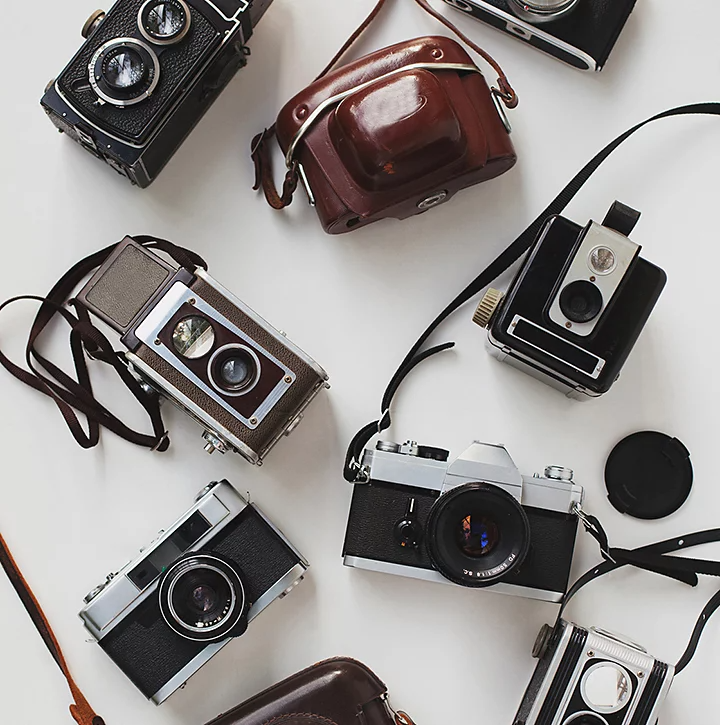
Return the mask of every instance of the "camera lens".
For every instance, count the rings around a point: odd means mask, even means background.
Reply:
[[[509,5],[512,11],[520,18],[534,24],[542,23],[556,20],[565,15],[573,10],[580,0],[509,0]]]
[[[166,572],[159,589],[161,611],[168,626],[182,636],[193,640],[208,641],[221,639],[235,634],[235,629],[245,616],[248,605],[239,573],[231,562],[216,555],[190,554],[174,563]]]
[[[255,353],[247,347],[240,345],[227,345],[215,352],[209,363],[209,376],[212,383],[220,392],[230,395],[240,395],[245,394],[253,388],[259,379],[260,362]]]
[[[577,323],[585,323],[597,318],[603,307],[603,297],[597,286],[587,280],[576,280],[565,287],[560,294],[559,303],[562,313],[571,321]]]
[[[149,0],[139,10],[138,25],[143,35],[152,42],[160,45],[179,42],[189,31],[191,14],[184,0]]]
[[[189,359],[197,359],[202,357],[212,350],[215,340],[215,331],[207,318],[196,316],[190,316],[178,322],[173,331],[172,338],[173,345],[178,354]]]
[[[449,580],[467,587],[483,587],[495,584],[516,569],[524,560],[528,552],[530,536],[528,520],[524,511],[515,498],[499,487],[484,483],[471,483],[451,490],[436,501],[428,519],[426,534],[428,552],[435,568]]]
[[[121,46],[111,51],[106,57],[102,69],[103,77],[111,87],[123,90],[130,89],[143,81],[146,77],[148,70],[139,52],[132,48]]]
[[[158,57],[144,42],[133,38],[116,38],[102,45],[93,56],[89,64],[88,70],[90,85],[100,100],[118,106],[129,106],[141,102],[151,95],[159,83],[160,69]]]

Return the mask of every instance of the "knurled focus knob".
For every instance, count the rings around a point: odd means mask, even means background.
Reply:
[[[81,31],[82,37],[87,39],[104,20],[106,13],[101,10],[97,10],[91,14],[85,23]]]
[[[488,327],[497,308],[504,297],[504,293],[490,287],[487,291],[480,302],[473,316],[473,322],[484,328]]]

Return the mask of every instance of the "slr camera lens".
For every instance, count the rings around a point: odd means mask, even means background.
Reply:
[[[139,10],[138,25],[144,37],[154,43],[162,45],[179,42],[189,32],[191,15],[188,7],[183,0],[149,0]]]
[[[158,58],[152,50],[139,40],[128,38],[121,38],[110,41],[102,46],[91,59],[88,71],[91,86],[101,100],[119,106],[129,106],[141,102],[150,96],[156,87],[159,80],[160,67]]]
[[[587,280],[576,280],[565,287],[560,294],[559,303],[562,313],[571,321],[577,323],[584,323],[592,321],[600,314],[604,303],[602,294],[597,286]]]
[[[240,345],[227,345],[214,352],[209,364],[209,377],[214,386],[221,392],[228,395],[243,395],[249,392],[255,385],[259,378],[260,363],[256,354],[247,347]]]
[[[161,612],[169,627],[185,638],[201,641],[211,641],[241,634],[244,629],[243,619],[248,606],[242,582],[239,574],[230,562],[215,555],[190,554],[179,560],[168,569],[160,585],[159,591]],[[236,631],[239,625],[242,631]]]
[[[449,580],[467,587],[483,587],[495,584],[513,571],[524,561],[529,548],[530,532],[526,514],[516,499],[499,487],[483,483],[471,483],[456,488],[441,496],[434,505],[428,520],[426,534],[428,552],[435,568]]]

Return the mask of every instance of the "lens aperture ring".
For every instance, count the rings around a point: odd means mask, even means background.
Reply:
[[[143,101],[150,97],[156,88],[160,78],[160,63],[157,55],[146,43],[134,38],[116,38],[102,45],[92,57],[88,69],[90,84],[100,100],[121,107],[134,105]]]

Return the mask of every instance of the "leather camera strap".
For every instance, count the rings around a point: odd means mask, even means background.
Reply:
[[[673,578],[692,586],[698,586],[698,575],[720,577],[720,562],[711,560],[694,559],[686,557],[671,556],[674,552],[683,551],[696,546],[720,541],[720,528],[701,531],[630,550],[626,549],[609,547],[607,536],[596,518],[583,516],[581,518],[587,530],[597,539],[604,557],[605,561],[590,570],[576,581],[564,597],[558,617],[558,623],[570,601],[583,588],[596,579],[617,569],[628,565]],[[720,608],[720,590],[706,604],[694,628],[689,644],[675,667],[676,674],[682,671],[688,665],[696,651],[701,636],[709,618]]]
[[[274,124],[253,138],[251,146],[251,154],[255,167],[256,176],[253,189],[257,191],[261,187],[270,206],[275,209],[280,210],[290,205],[300,179],[298,163],[294,161],[285,175],[282,191],[278,191],[273,178],[272,167],[272,140],[277,132]],[[431,6],[428,0],[413,0],[425,11],[449,29],[470,48],[483,58],[498,74],[498,88],[493,88],[492,92],[499,97],[510,110],[518,105],[518,97],[501,67],[488,53],[475,43],[449,20]],[[348,50],[372,23],[388,0],[378,0],[373,10],[351,36],[317,77],[316,81],[328,74]]]
[[[29,333],[25,357],[28,370],[14,363],[0,350],[0,364],[20,381],[52,399],[58,407],[76,441],[85,449],[98,445],[100,428],[105,427],[131,443],[164,452],[169,446],[169,439],[162,420],[159,396],[144,389],[128,368],[122,352],[115,351],[106,336],[92,324],[88,311],[70,296],[83,279],[104,262],[117,245],[111,245],[77,263],[58,281],[46,297],[27,295],[11,298],[0,305],[0,310],[19,300],[32,300],[42,303]],[[94,397],[86,358],[86,354],[113,367],[124,384],[147,412],[153,428],[153,435],[143,434],[128,427]],[[76,378],[72,377],[38,352],[36,344],[41,334],[56,315],[70,325],[70,344]],[[133,239],[143,246],[165,252],[179,264],[191,270],[198,266],[206,268],[205,262],[196,254],[164,240],[148,236],[138,236]],[[87,433],[83,428],[75,411],[81,413],[87,419]]]
[[[393,376],[382,398],[380,418],[364,426],[355,436],[349,444],[344,467],[344,478],[350,482],[364,482],[367,477],[360,463],[363,451],[373,437],[387,429],[391,424],[390,406],[401,383],[415,367],[430,356],[454,347],[455,342],[449,342],[426,349],[422,349],[435,330],[455,311],[486,288],[499,276],[506,271],[531,248],[537,236],[549,217],[560,214],[604,161],[624,142],[640,129],[654,121],[676,116],[699,115],[720,115],[720,103],[699,103],[679,107],[662,112],[636,125],[618,137],[597,154],[567,185],[560,193],[525,230],[522,234],[456,296],[428,327],[413,346]]]
[[[47,619],[38,602],[20,571],[10,552],[4,539],[0,534],[0,562],[35,626],[38,630],[48,649],[67,680],[74,702],[70,707],[70,713],[78,725],[105,725],[105,721],[94,712],[75,682],[70,672],[58,642]]]

